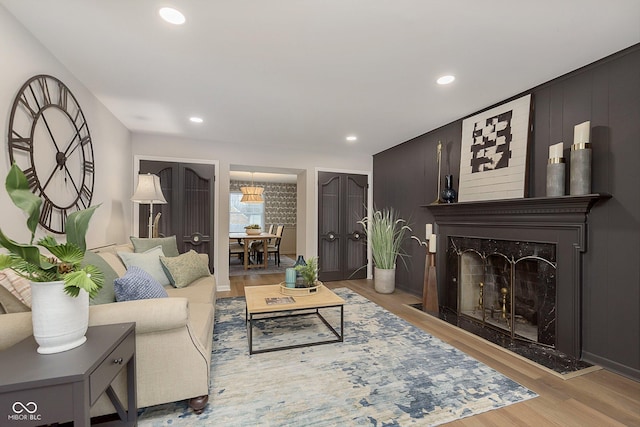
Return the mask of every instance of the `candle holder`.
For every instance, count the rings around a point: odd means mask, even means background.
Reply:
[[[414,235],[410,237],[420,243],[420,245],[425,247],[425,263],[423,289],[422,300],[422,311],[426,312],[435,316],[439,315],[438,293],[437,288],[437,281],[435,261],[435,253],[429,250],[429,240],[422,241]]]
[[[566,171],[565,159],[560,157],[561,158],[550,158],[547,167],[547,172],[546,193],[547,197],[556,197],[565,195],[565,169]]]
[[[571,147],[570,182],[570,195],[585,195],[591,193],[591,173],[592,155],[590,143],[590,120],[574,126],[574,142]]]
[[[437,152],[436,157],[438,169],[437,188],[437,195],[436,200],[435,200],[430,204],[440,204],[441,202],[441,167],[442,149],[442,145],[441,141],[439,141],[437,147]]]
[[[588,142],[582,142],[578,143],[574,143],[571,147],[570,183],[570,195],[583,195],[591,193],[591,173],[592,151]]]

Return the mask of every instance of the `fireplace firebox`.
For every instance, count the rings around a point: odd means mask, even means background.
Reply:
[[[555,348],[555,290],[555,245],[544,243],[508,241],[489,239],[471,239],[463,237],[450,237],[447,257],[458,263],[456,277],[458,302],[456,314],[506,335],[511,338],[533,342]],[[456,266],[451,266],[455,272]]]

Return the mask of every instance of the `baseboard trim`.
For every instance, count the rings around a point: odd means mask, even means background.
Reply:
[[[636,369],[623,365],[619,363],[603,357],[594,354],[589,352],[583,351],[582,354],[582,359],[589,363],[597,364],[604,367],[606,369],[636,381],[640,382],[640,369]]]

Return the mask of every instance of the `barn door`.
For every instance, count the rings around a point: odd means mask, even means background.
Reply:
[[[161,205],[154,205],[154,214],[160,211],[159,230],[160,236],[176,235],[177,245],[181,254],[192,249],[200,253],[207,253],[209,257],[209,268],[213,273],[214,249],[214,238],[213,234],[214,218],[213,206],[214,198],[214,186],[215,166],[208,164],[194,164],[141,160],[140,165],[140,173],[151,173],[160,176],[161,185],[167,204]],[[139,220],[140,235],[146,238],[149,210],[149,205],[140,205]]]
[[[367,250],[362,226],[356,222],[366,216],[368,180],[366,175],[361,175],[327,172],[319,172],[318,176],[319,194],[318,222],[319,226],[318,235],[319,246],[318,251],[320,271],[319,276],[320,281],[331,281],[366,278]]]

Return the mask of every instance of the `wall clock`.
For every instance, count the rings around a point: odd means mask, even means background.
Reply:
[[[38,75],[29,79],[20,89],[13,103],[10,116],[8,140],[10,160],[18,165],[27,177],[31,191],[43,199],[43,204],[39,221],[44,228],[55,233],[64,233],[66,218],[70,213],[89,207],[93,196],[94,182],[94,167],[93,146],[87,122],[80,106],[68,87],[57,78],[46,75]]]

